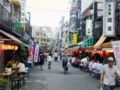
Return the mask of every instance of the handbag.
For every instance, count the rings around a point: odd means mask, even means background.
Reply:
[[[103,87],[101,86],[100,90],[103,90]]]
[[[71,65],[69,61],[67,63],[67,67],[69,67]]]

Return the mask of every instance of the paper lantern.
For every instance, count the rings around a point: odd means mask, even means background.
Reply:
[[[18,46],[15,46],[14,50],[18,50]]]
[[[5,50],[8,50],[8,45],[5,45]]]
[[[15,46],[13,45],[11,45],[11,50],[14,50],[15,48]]]
[[[11,50],[11,45],[6,46],[8,47],[8,50]]]

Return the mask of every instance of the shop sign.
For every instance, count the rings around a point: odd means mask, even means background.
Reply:
[[[73,35],[73,43],[71,44],[76,45],[77,45],[77,34],[75,32]]]
[[[87,19],[86,22],[86,35],[92,35],[93,34],[92,27],[93,23],[92,25],[92,20],[91,19]]]
[[[25,24],[26,12],[26,0],[21,0],[21,22],[24,22]]]
[[[103,35],[107,37],[111,37],[115,36],[115,1],[113,0],[105,0],[104,3],[103,7],[104,5],[103,12]]]
[[[13,26],[15,27],[13,28],[23,28],[23,23],[17,22],[15,22]]]

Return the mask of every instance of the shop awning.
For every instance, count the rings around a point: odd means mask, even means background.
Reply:
[[[21,41],[14,36],[2,30],[0,30],[0,32],[12,40],[13,40],[18,43],[22,43],[22,41]]]
[[[103,48],[102,50],[104,51],[109,50],[113,50],[113,48]]]
[[[106,42],[108,43],[103,43],[102,46],[104,48],[112,48],[112,43],[110,42]]]
[[[113,52],[113,48],[103,48],[102,51]]]
[[[83,44],[85,42],[83,41],[82,41],[78,43],[79,46]]]
[[[93,48],[98,49],[96,48],[100,48],[101,45],[106,39],[107,38],[102,35],[100,38],[93,47]]]
[[[76,50],[80,48],[80,46],[77,46],[72,48],[74,49],[72,50]]]

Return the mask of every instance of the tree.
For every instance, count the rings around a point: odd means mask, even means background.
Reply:
[[[25,48],[24,45],[20,45],[19,47],[20,53],[19,57],[22,58],[28,59],[27,58],[27,53]]]

